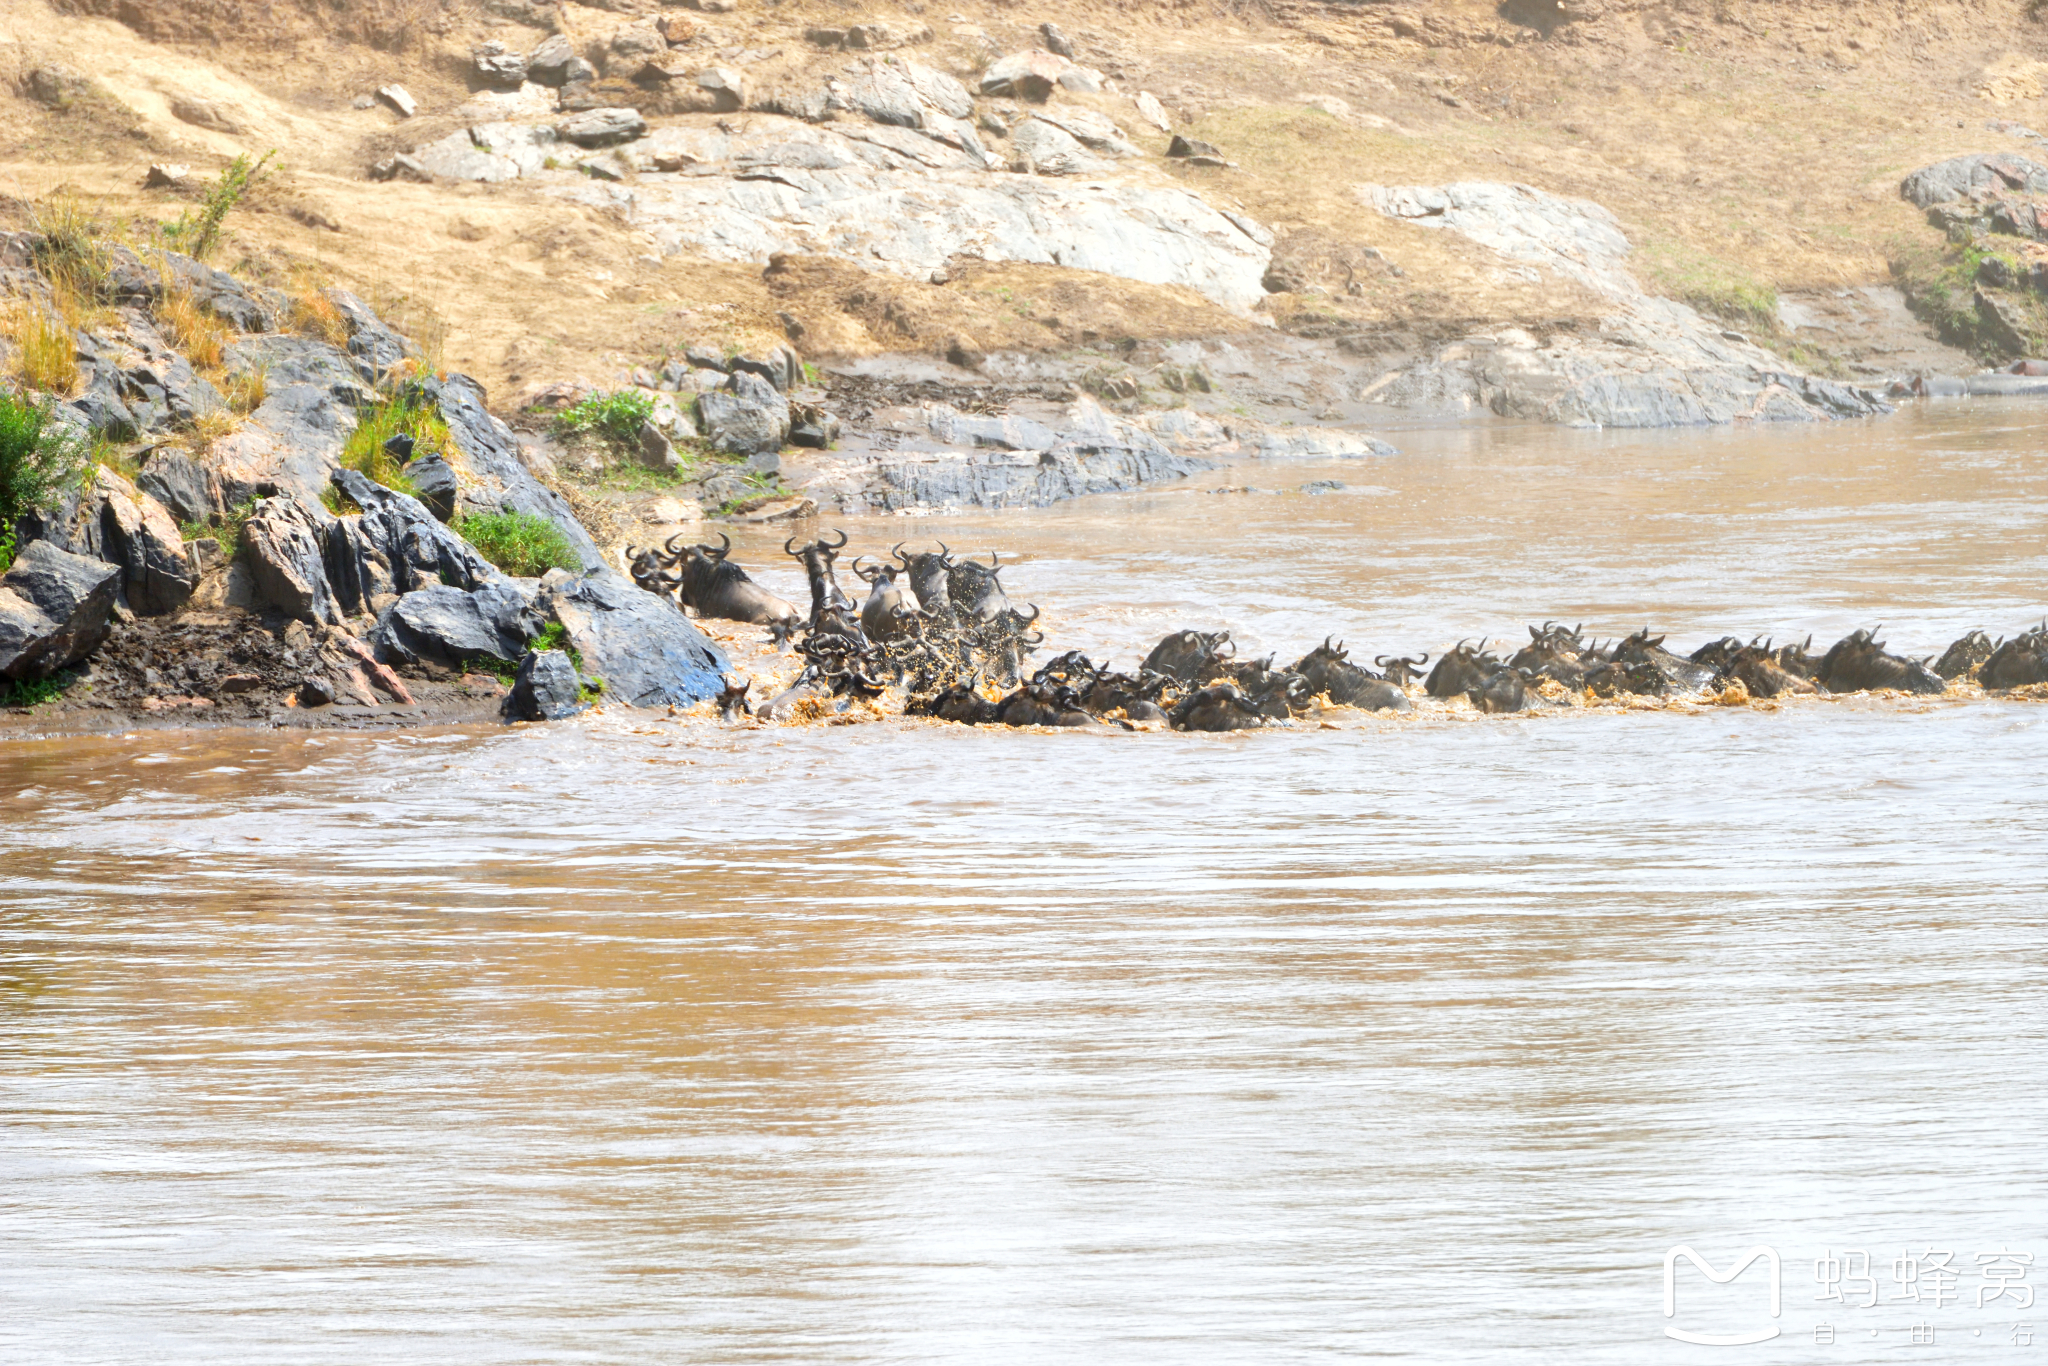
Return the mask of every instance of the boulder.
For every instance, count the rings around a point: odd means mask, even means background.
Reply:
[[[418,500],[442,524],[453,522],[459,489],[455,472],[440,455],[430,455],[411,461],[403,466],[401,474],[414,486]]]
[[[33,541],[24,547],[7,573],[0,577],[0,675],[10,679],[39,679],[86,657],[108,634],[121,577],[121,569],[90,557],[70,553],[46,541]]]
[[[1171,133],[1172,126],[1164,108],[1158,99],[1149,91],[1139,93],[1134,102],[1136,109],[1143,120],[1162,132]]]
[[[561,720],[576,715],[585,709],[580,699],[582,684],[578,673],[565,652],[557,650],[528,652],[520,662],[513,685],[503,705],[503,712],[508,718],[533,722]]]
[[[571,66],[581,61],[574,46],[566,36],[558,33],[544,40],[526,58],[527,78],[541,85],[558,88],[567,83]]]
[[[378,599],[387,593],[403,594],[442,583],[469,591],[505,576],[455,531],[441,523],[419,500],[380,486],[354,470],[340,469],[333,472],[332,481],[363,510],[359,517],[338,519],[327,541],[332,582],[343,605],[351,611],[378,610]]]
[[[288,493],[265,499],[257,505],[242,530],[242,551],[252,575],[259,601],[299,620],[327,625],[340,621],[345,614],[328,581],[324,550],[327,526],[335,520]]]
[[[195,302],[243,334],[275,332],[290,312],[290,300],[278,290],[251,287],[224,271],[217,270],[180,253],[164,251],[158,259],[170,284],[189,293]]]
[[[93,88],[89,79],[75,69],[59,63],[50,63],[35,68],[29,72],[25,84],[30,95],[40,103],[52,108],[60,108],[87,96]]]
[[[642,136],[647,131],[647,123],[637,110],[621,107],[608,107],[594,109],[573,115],[554,126],[560,138],[584,147],[600,147],[628,141]]]
[[[1170,158],[1195,158],[1202,157],[1219,159],[1223,156],[1219,148],[1204,141],[1189,138],[1176,133],[1170,142],[1166,155]]]
[[[713,98],[715,112],[731,112],[743,108],[745,101],[745,84],[743,75],[735,68],[724,66],[712,66],[699,71],[695,79],[698,87]]]
[[[788,439],[792,419],[787,399],[766,380],[749,371],[734,371],[724,389],[703,394],[698,397],[698,425],[716,451],[743,455],[778,450]]]
[[[1105,168],[1105,163],[1085,150],[1080,142],[1062,128],[1035,118],[1029,118],[1019,123],[1012,131],[1013,168],[1024,172],[1052,176],[1092,174]]]
[[[404,361],[420,357],[418,346],[385,324],[367,303],[347,290],[331,288],[324,291],[326,298],[337,308],[349,330],[348,354],[356,360],[358,372],[366,371],[373,382],[381,380]]]
[[[171,188],[183,183],[190,176],[190,169],[187,165],[168,163],[153,163],[147,168],[142,188]]]
[[[731,372],[746,371],[767,380],[778,391],[787,392],[803,384],[803,364],[799,356],[788,346],[777,347],[772,353],[742,353],[733,357],[728,365]]]
[[[723,674],[731,667],[723,652],[668,600],[643,591],[612,569],[597,569],[578,575],[554,569],[542,581],[539,608],[564,626],[586,674],[603,681],[606,696],[634,706],[687,706],[723,691]]]
[[[651,422],[642,422],[634,450],[634,458],[637,463],[654,472],[672,473],[681,467],[672,442],[662,430]]]
[[[375,96],[403,118],[412,118],[417,112],[418,106],[415,98],[400,84],[394,83],[378,88]]]
[[[426,663],[458,671],[477,663],[494,662],[509,666],[519,661],[546,625],[527,593],[507,577],[469,591],[437,584],[404,594],[384,610],[369,638],[383,662],[410,665]]]
[[[238,136],[247,133],[247,127],[233,107],[220,102],[185,96],[174,96],[170,99],[170,108],[173,116],[185,123],[212,131]]]
[[[664,55],[668,47],[668,42],[653,20],[643,20],[624,25],[614,31],[607,45],[606,71],[614,77],[630,73],[638,69],[647,59]]]
[[[2023,156],[2002,152],[1970,155],[1943,160],[1909,174],[1901,183],[1901,196],[1923,209],[1969,196],[1974,190],[2011,191],[2026,194],[2048,194],[2048,167]]]
[[[186,553],[176,522],[160,503],[108,468],[96,467],[89,483],[64,495],[55,505],[26,515],[20,523],[29,536],[71,553],[116,565],[120,570],[116,597],[139,615],[159,615],[182,608],[197,585],[199,574]]]
[[[1060,57],[1072,59],[1075,55],[1072,43],[1054,23],[1048,21],[1040,24],[1040,33],[1046,50]]]
[[[211,468],[193,460],[189,455],[174,447],[157,447],[145,456],[135,483],[141,491],[158,502],[178,524],[206,523],[225,509],[218,476]]]
[[[487,88],[510,91],[517,90],[527,77],[527,60],[525,56],[509,51],[501,41],[491,40],[474,47],[471,53],[473,69],[479,82]]]
[[[983,95],[1016,97],[1040,103],[1048,98],[1055,87],[1066,85],[1068,77],[1080,77],[1079,84],[1090,84],[1086,77],[1093,76],[1099,89],[1099,74],[1090,72],[1064,57],[1042,49],[1030,49],[1001,58],[984,71],[979,84],[980,91]]]

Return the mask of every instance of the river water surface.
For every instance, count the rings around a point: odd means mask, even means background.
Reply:
[[[172,732],[8,744],[0,771],[0,1360],[11,1362],[1825,1362],[2048,1360],[2048,1318],[1980,1268],[1996,1250],[2042,1258],[2023,1283],[2048,1282],[2046,707],[2025,702],[1836,700],[1761,709],[1418,718],[1224,736],[1002,732],[906,723],[735,731],[622,712],[555,728],[374,735]],[[1129,661],[1167,628],[1228,626],[1248,648],[1296,653],[1333,632],[1367,655],[1572,618],[1607,636],[1652,623],[1686,647],[1723,632],[1836,635],[1883,619],[1894,648],[1929,653],[1976,625],[2006,635],[2043,612],[2048,409],[1979,404],[1910,410],[1880,423],[1647,436],[1504,427],[1396,434],[1401,456],[1329,467],[1253,466],[1201,481],[1284,493],[1165,491],[1003,516],[848,523],[858,551],[936,532],[958,551],[1003,547],[1012,595],[1043,604],[1051,640]],[[1766,1317],[1763,1262],[1721,1289],[1682,1263],[1667,1319],[1663,1262],[1682,1243],[1721,1268],[1757,1244],[1779,1253],[1783,1312]],[[1671,1328],[1781,1334],[1762,1347],[1682,1346]],[[1814,1273],[1866,1252],[1875,1308],[1857,1283]],[[1351,485],[1318,498],[1290,491],[1317,477]]]

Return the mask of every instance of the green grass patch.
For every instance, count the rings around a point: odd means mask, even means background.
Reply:
[[[251,516],[259,500],[250,498],[205,522],[191,522],[179,524],[181,539],[187,542],[209,538],[217,540],[225,559],[232,561],[239,551],[244,527]]]
[[[64,695],[78,680],[78,671],[65,668],[45,678],[33,680],[0,680],[0,707],[16,708],[33,707],[54,701]]]
[[[1778,295],[1774,286],[1733,264],[1685,245],[1652,241],[1641,246],[1633,265],[1648,292],[1682,301],[1702,313],[1717,317],[1745,330],[1766,334],[1778,332]]]
[[[1979,305],[1979,272],[1987,258],[2001,256],[2016,279],[2021,273],[2017,258],[1972,243],[1932,245],[1915,241],[1894,243],[1888,258],[1892,274],[1913,313],[1934,328],[1944,341],[1969,351],[1986,362],[1996,363],[2048,351],[2048,311],[2031,291],[1982,289],[1982,294],[2002,300],[2014,327]]]
[[[498,513],[466,516],[455,527],[491,564],[516,577],[539,577],[555,568],[573,571],[581,569],[581,561],[562,529],[549,519],[530,513],[506,511]]]
[[[554,429],[561,436],[591,435],[616,448],[625,449],[637,442],[641,425],[651,417],[654,409],[654,399],[648,394],[636,389],[593,393],[554,418]]]
[[[15,522],[24,514],[51,501],[73,488],[82,487],[92,467],[93,450],[89,442],[55,418],[53,400],[34,403],[13,394],[0,393],[0,528],[9,533],[0,572],[11,566],[15,551],[11,533]]]
[[[403,433],[414,438],[414,459],[430,455],[446,456],[454,449],[451,434],[432,399],[416,393],[404,393],[384,402],[358,411],[358,425],[345,444],[339,463],[387,488],[414,497],[418,491],[400,471],[400,463],[383,447],[390,438]]]
[[[581,654],[570,642],[567,628],[558,621],[549,623],[531,644],[530,649],[537,652],[558,651],[566,654],[579,676],[579,700],[587,705],[602,696],[607,685],[601,677],[584,674]]]

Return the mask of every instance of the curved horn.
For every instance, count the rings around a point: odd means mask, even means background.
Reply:
[[[892,557],[901,560],[907,565],[909,561],[909,557],[904,556],[902,552],[902,548],[905,543],[898,542],[891,552]]]
[[[664,544],[665,551],[671,555],[679,555],[683,553],[677,549],[676,542],[682,539],[686,533],[679,532],[669,538]]]
[[[836,543],[829,543],[822,538],[817,542],[821,548],[833,550],[843,549],[848,541],[848,534],[841,528],[838,533],[841,539]]]
[[[793,535],[785,541],[785,553],[795,557],[801,553],[794,549],[794,537]]]
[[[728,556],[731,548],[729,536],[722,532],[720,533],[722,545],[719,551],[712,553],[707,542],[704,547],[705,553],[715,560],[722,561]]]
[[[939,555],[942,561],[946,563],[950,563],[950,551],[945,542],[939,541],[940,548]]]

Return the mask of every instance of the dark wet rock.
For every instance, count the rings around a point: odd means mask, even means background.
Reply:
[[[259,601],[300,620],[328,625],[341,620],[344,614],[327,577],[324,550],[327,526],[334,520],[288,493],[260,501],[242,530],[242,553],[251,572]]]
[[[403,466],[400,473],[415,487],[417,499],[443,524],[453,522],[459,489],[455,472],[441,456],[433,455],[413,460]]]
[[[1187,158],[1202,157],[1219,158],[1223,155],[1217,147],[1204,141],[1175,134],[1170,141],[1166,155],[1171,158]]]
[[[99,466],[86,487],[69,492],[54,505],[22,518],[22,528],[34,537],[72,553],[107,562],[121,569],[117,598],[138,615],[151,616],[175,611],[188,601],[200,577],[187,554],[175,520],[163,505],[111,470]]]
[[[528,652],[520,662],[514,683],[503,705],[504,714],[513,719],[537,722],[566,719],[585,710],[581,700],[581,679],[566,653],[558,650]]]
[[[180,524],[203,523],[225,510],[218,477],[212,469],[195,461],[183,451],[176,448],[161,447],[147,453],[136,480],[138,488],[156,500]]]
[[[2029,194],[2048,194],[2048,166],[2007,151],[1951,158],[1920,169],[1905,177],[1900,186],[1901,196],[1924,210],[1934,205],[1968,197],[1975,191],[2008,191]]]
[[[336,700],[336,691],[332,682],[323,676],[309,675],[302,682],[298,690],[297,695],[300,705],[307,707],[319,707],[333,704]]]
[[[468,472],[476,478],[484,502],[477,506],[484,511],[510,510],[547,518],[563,532],[586,569],[605,564],[602,553],[562,497],[536,480],[521,458],[517,439],[509,427],[486,410],[484,388],[468,377],[452,372],[445,379],[429,378],[419,382],[416,390],[435,401]]]
[[[736,370],[728,379],[725,389],[698,396],[698,426],[717,451],[741,455],[778,450],[788,439],[792,417],[787,399],[762,377],[744,370]]]
[[[724,653],[669,601],[643,591],[612,569],[596,569],[579,576],[556,569],[543,579],[539,607],[566,627],[570,643],[580,655],[584,672],[603,681],[606,696],[635,706],[686,705],[719,695],[729,663]]]
[[[528,594],[510,579],[500,579],[469,591],[439,584],[406,593],[384,610],[369,638],[383,662],[410,665],[428,663],[452,670],[493,662],[509,666],[519,661],[546,625]]]
[[[91,557],[74,554],[44,540],[25,545],[10,570],[0,578],[0,676],[12,679],[38,679],[81,660],[98,647],[108,633],[121,577],[121,569]]]
[[[363,510],[360,516],[336,519],[325,543],[329,553],[328,564],[337,595],[348,611],[381,610],[383,597],[445,583],[469,591],[504,576],[456,532],[443,524],[418,500],[376,484],[354,470],[333,471],[332,482]]]
[[[593,109],[575,114],[555,125],[557,134],[562,140],[591,148],[607,146],[632,140],[645,134],[647,127],[645,119],[635,109],[619,107]]]

